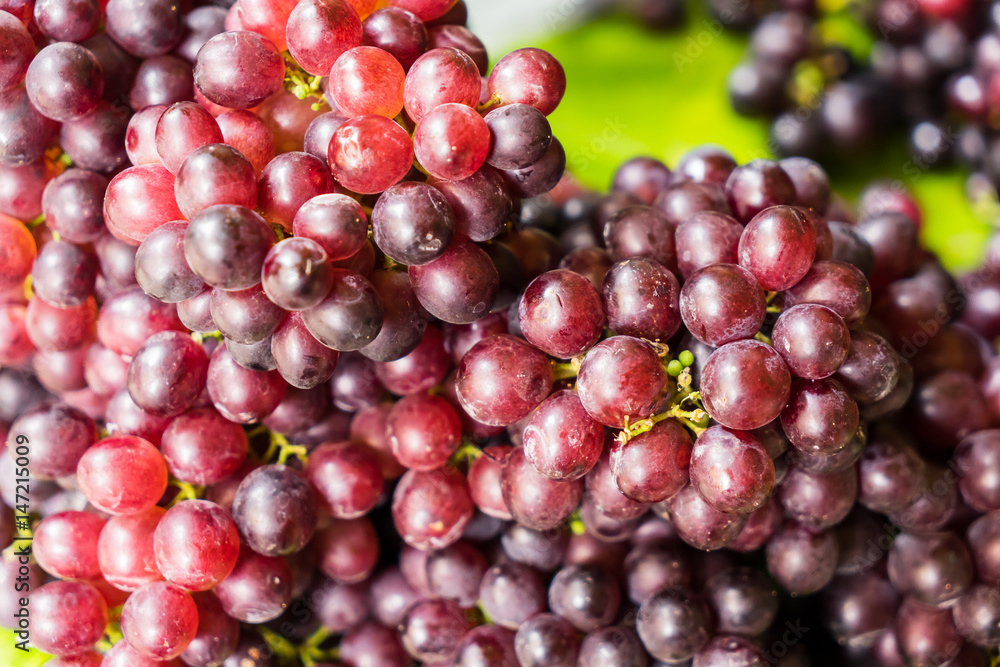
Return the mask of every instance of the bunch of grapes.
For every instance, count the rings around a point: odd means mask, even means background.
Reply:
[[[975,197],[987,193],[994,199],[1000,182],[994,134],[998,109],[996,90],[1000,65],[1000,4],[966,0],[880,0],[869,5],[850,6],[875,45],[859,60],[857,52],[838,42],[823,26],[829,19],[817,11],[814,3],[783,3],[753,21],[748,58],[731,72],[728,85],[732,106],[741,114],[773,118],[771,133],[775,148],[782,154],[849,157],[880,149],[891,130],[905,132],[914,172],[956,161],[970,170],[969,190]]]
[[[586,191],[564,174],[565,156],[546,119],[562,98],[566,79],[556,59],[536,48],[514,51],[488,70],[485,49],[464,24],[462,1],[258,0],[191,9],[156,1],[40,2],[0,12],[4,121],[0,127],[0,423],[8,446],[0,470],[0,625],[9,626],[27,596],[30,640],[59,666],[373,666],[536,667],[689,664],[699,667],[829,664],[985,666],[1000,637],[1000,362],[989,342],[1000,334],[1000,239],[978,271],[955,281],[919,243],[920,208],[907,191],[873,183],[854,208],[832,192],[824,169],[806,158],[738,164],[722,148],[698,147],[673,166],[643,157],[621,164],[608,195]],[[30,536],[34,555],[26,566],[15,554]]]

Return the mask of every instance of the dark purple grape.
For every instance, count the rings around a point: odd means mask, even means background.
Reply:
[[[42,208],[46,218],[46,225],[69,241],[79,243],[93,242],[102,236],[107,228],[104,224],[102,213],[102,201],[108,182],[106,178],[94,172],[78,169],[69,169],[50,181],[43,192]]]
[[[231,574],[216,587],[214,592],[228,616],[247,623],[262,623],[278,617],[292,600],[292,572],[285,559],[263,556],[246,547],[241,547],[238,560]]]
[[[100,101],[104,86],[104,79],[101,66],[94,54],[83,46],[69,42],[56,42],[45,47],[32,59],[25,76],[26,90],[31,103],[38,112],[51,119],[61,122],[76,120],[93,110]]]
[[[192,271],[208,284],[226,290],[248,289],[261,281],[261,270],[266,256],[274,242],[274,233],[261,217],[249,209],[234,205],[216,205],[202,210],[189,224],[185,233],[184,246],[185,257]]]
[[[608,325],[616,334],[632,336],[655,341],[665,341],[671,338],[680,327],[681,321],[679,306],[679,285],[674,275],[664,267],[653,260],[645,258],[637,258],[615,263],[604,278],[602,291],[603,303],[608,319]]]
[[[899,511],[913,503],[925,491],[926,481],[926,464],[906,441],[890,433],[874,436],[863,452],[858,466],[859,478],[859,491],[858,502],[869,509],[885,513]]]
[[[899,592],[927,605],[940,606],[961,596],[971,584],[974,574],[971,556],[963,541],[955,533],[943,532],[920,535],[905,533],[896,536],[888,556],[888,573],[893,584]]]
[[[241,482],[233,500],[232,515],[246,544],[255,551],[266,556],[288,555],[304,548],[311,538],[316,528],[315,498],[309,484],[292,469],[282,465],[266,465],[254,470]]]
[[[603,229],[603,237],[606,248],[615,261],[638,257],[645,257],[656,261],[671,270],[677,270],[677,256],[674,239],[674,229],[666,215],[652,206],[628,206],[618,211],[608,220]]]
[[[464,636],[455,649],[454,667],[517,667],[514,644],[514,631],[495,625],[488,624],[474,628]]]
[[[860,403],[873,403],[886,397],[892,390],[898,381],[900,370],[900,358],[890,344],[881,336],[876,333],[862,330],[852,333],[850,350],[847,357],[834,377],[844,386],[854,399]]]
[[[763,210],[749,221],[740,239],[738,250],[739,263],[753,275],[762,288],[771,291],[779,291],[790,288],[799,282],[809,270],[816,255],[817,246],[815,229],[805,212],[793,206],[774,206]]]
[[[413,13],[398,7],[386,7],[376,10],[367,16],[362,23],[364,45],[378,47],[392,54],[406,71],[428,48],[428,34],[424,24]]]
[[[825,215],[830,202],[831,190],[829,179],[823,168],[815,161],[802,157],[791,157],[779,161],[779,164],[794,184],[797,202],[800,206],[810,209],[818,216]]]
[[[485,116],[485,120],[490,130],[491,138],[490,152],[487,157],[487,164],[502,170],[524,169],[540,161],[548,150],[553,139],[550,126],[544,114],[532,106],[525,104],[511,104],[495,109]]]
[[[593,467],[600,455],[604,444],[604,430],[602,425],[595,421],[588,415],[575,392],[566,389],[552,394],[532,413],[524,428],[522,438],[525,456],[536,470],[543,475],[552,479],[569,481],[583,477]]]
[[[527,565],[514,561],[501,560],[487,570],[483,575],[479,590],[479,595],[482,606],[493,622],[514,631],[529,618],[538,613],[545,611],[547,603],[545,584],[537,571]]]
[[[32,267],[32,287],[36,296],[52,306],[59,308],[77,307],[94,294],[94,287],[98,271],[98,261],[94,255],[69,242],[52,240],[43,245],[40,249]]]
[[[673,587],[661,590],[641,604],[636,622],[636,628],[645,648],[654,658],[673,664],[691,659],[709,640],[713,631],[711,612],[705,601],[685,588]]]
[[[247,109],[255,106],[281,90],[284,74],[284,64],[278,48],[265,37],[249,31],[240,30],[231,32],[224,32],[209,39],[198,53],[195,63],[194,79],[197,89],[210,101],[231,109]],[[238,79],[234,78],[240,63],[244,63],[243,76]]]
[[[852,509],[856,499],[858,487],[856,471],[852,468],[829,473],[811,472],[792,465],[778,490],[778,497],[788,516],[796,521],[819,529],[828,528],[843,521]]]
[[[407,544],[422,549],[438,549],[456,541],[473,515],[474,506],[469,496],[467,483],[463,475],[452,469],[443,468],[430,472],[410,471],[405,474],[393,493],[392,512],[396,528]]]
[[[992,648],[1000,639],[1000,632],[997,627],[1000,622],[1000,598],[997,588],[975,583],[957,602],[952,611],[956,629],[963,638],[971,643],[984,648]]]
[[[675,242],[679,271],[684,278],[688,278],[699,269],[718,263],[731,264],[738,264],[738,246],[744,227],[730,216],[716,211],[700,211],[683,220],[675,230]]]
[[[337,351],[351,351],[359,349],[372,342],[381,330],[384,318],[382,303],[373,285],[365,277],[343,269],[332,269],[332,287],[326,297],[316,306],[302,313],[303,320],[310,333],[321,343]]]
[[[515,638],[515,651],[519,664],[525,667],[572,667],[577,664],[580,642],[572,625],[560,616],[549,613],[540,613],[530,618],[518,628]]]
[[[924,664],[931,665],[942,661],[946,664],[959,654],[963,642],[954,624],[951,611],[927,606],[911,598],[905,598],[897,613],[894,626],[897,647],[900,654],[908,664]]]
[[[828,531],[817,531],[800,524],[788,523],[777,532],[766,546],[767,566],[769,574],[780,585],[791,594],[806,595],[817,592],[827,585],[834,576],[838,560],[838,544],[835,535]]]
[[[188,266],[184,253],[184,239],[188,224],[184,222],[169,222],[159,227],[148,235],[141,243],[136,253],[135,264],[135,276],[138,283],[148,295],[161,301],[172,303],[177,303],[197,296],[205,287],[204,283]]]
[[[842,449],[854,435],[858,427],[859,417],[857,405],[837,381],[827,380],[796,380],[792,385],[787,404],[781,414],[781,427],[793,446],[808,454],[830,454]]]
[[[729,514],[718,511],[705,501],[694,485],[689,485],[664,502],[670,520],[678,535],[683,541],[700,550],[716,550],[734,541],[748,521],[747,515]]]
[[[460,324],[473,322],[486,315],[495,300],[499,287],[499,274],[488,254],[470,242],[456,240],[436,259],[427,264],[412,266],[408,270],[414,291],[421,305],[432,315],[446,322]]]
[[[737,167],[731,173],[725,186],[728,202],[736,218],[745,224],[763,210],[772,206],[785,205],[794,205],[796,201],[795,185],[778,163],[767,160],[758,159]]]
[[[391,187],[380,196],[372,212],[372,228],[376,245],[391,259],[407,266],[425,265],[442,256],[451,242],[455,228],[455,217],[444,195],[433,187],[425,183],[405,182]]]
[[[994,420],[973,375],[955,370],[946,370],[920,382],[909,403],[914,425],[923,441],[938,448],[951,449],[966,436],[989,427]]]
[[[129,393],[136,405],[146,412],[157,417],[170,417],[178,415],[193,406],[204,389],[208,371],[208,357],[202,347],[187,335],[174,331],[163,331],[150,337],[131,360],[128,373],[128,387]]]
[[[253,423],[262,420],[274,410],[285,396],[287,386],[276,371],[258,371],[245,368],[239,365],[224,346],[218,346],[210,358],[206,386],[215,408],[229,420],[239,423]]]
[[[557,614],[568,621],[580,632],[590,632],[611,623],[617,614],[621,596],[618,581],[601,567],[581,565],[571,565],[557,572],[550,585],[548,595],[550,608]]]
[[[814,380],[828,377],[837,371],[848,356],[851,339],[847,326],[839,315],[825,306],[814,304],[801,304],[790,308],[782,313],[775,324],[772,335],[773,346],[788,366],[792,373],[799,377]]]

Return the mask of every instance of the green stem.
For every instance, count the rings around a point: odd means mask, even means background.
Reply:
[[[170,484],[179,490],[173,499],[169,502],[168,506],[172,507],[186,500],[195,500],[200,498],[204,490],[204,487],[197,486],[171,478]]]
[[[463,438],[462,442],[458,448],[449,459],[449,464],[456,465],[463,462],[470,464],[483,455],[482,450],[473,442],[467,438]]]
[[[297,648],[286,638],[262,625],[257,625],[256,630],[271,649],[273,654],[278,657],[280,664],[289,663],[295,661],[299,655]]]
[[[274,460],[280,465],[284,465],[293,456],[297,456],[304,462],[308,455],[308,450],[303,446],[290,444],[286,437],[280,433],[270,432],[270,439],[268,448],[262,458],[266,463]]]
[[[553,361],[552,364],[553,377],[555,381],[573,378],[577,378],[581,362],[579,359],[575,358],[566,362]]]
[[[759,341],[767,344],[772,346],[772,341],[770,337],[767,336],[761,332],[757,332],[754,338]]]

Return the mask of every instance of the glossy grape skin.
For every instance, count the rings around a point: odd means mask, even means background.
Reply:
[[[391,53],[405,70],[409,70],[415,60],[428,49],[428,34],[423,22],[412,13],[404,9],[393,7],[384,7],[371,13],[362,23],[363,36],[362,41],[364,45],[377,47]]]
[[[748,520],[747,515],[729,514],[718,511],[706,502],[694,486],[690,484],[667,500],[663,506],[657,505],[657,511],[666,510],[678,535],[683,541],[700,550],[716,550],[734,541]]]
[[[685,325],[692,335],[702,342],[716,347],[754,336],[760,328],[766,315],[766,305],[764,292],[751,273],[739,266],[727,264],[714,264],[699,270],[690,275],[680,290],[679,305],[680,315]]]
[[[456,647],[454,653],[454,667],[517,667],[514,645],[514,631],[495,625],[485,625],[474,628],[464,635]]]
[[[372,229],[376,244],[390,259],[407,266],[424,265],[441,256],[451,243],[455,229],[454,215],[444,195],[426,183],[405,182],[391,187],[381,195],[372,212]]]
[[[991,414],[973,376],[956,370],[945,370],[922,381],[913,393],[910,408],[914,423],[924,441],[937,448],[951,450],[963,437],[991,426],[995,419]]]
[[[323,345],[313,337],[306,328],[299,313],[290,313],[274,332],[270,340],[270,349],[278,371],[286,382],[295,387],[309,389],[329,380],[333,374],[339,358],[339,353]]]
[[[828,223],[832,236],[833,246],[831,259],[851,264],[867,276],[871,271],[874,264],[874,255],[870,245],[857,231],[856,228],[846,223],[833,221]]]
[[[427,326],[419,343],[409,354],[390,362],[379,362],[374,365],[375,376],[379,384],[376,390],[380,392],[384,389],[399,395],[407,395],[426,391],[441,383],[449,369],[449,360],[443,345],[442,335],[437,327]]]
[[[130,161],[136,166],[150,164],[162,165],[155,143],[155,134],[158,121],[169,105],[153,105],[139,110],[130,118],[126,129],[125,140],[125,150]]]
[[[764,289],[771,291],[780,291],[793,286],[807,273],[816,255],[816,232],[806,215],[795,207],[779,206],[765,209],[759,213],[748,223],[740,239],[738,252],[741,266],[748,269]]]
[[[24,24],[17,20],[11,15],[4,14],[0,19],[0,42],[6,55],[5,61],[0,71],[0,91],[5,92],[9,91],[22,81],[35,54],[35,46],[30,34]]]
[[[677,264],[673,230],[667,217],[661,212],[651,206],[626,206],[612,215],[603,227],[602,233],[605,246],[615,261],[638,257],[645,257],[656,261],[669,269],[675,269]]]
[[[829,531],[818,532],[800,524],[786,523],[767,544],[766,549],[768,571],[773,579],[786,590],[793,594],[804,595],[813,593],[823,588],[832,579],[837,565],[838,547],[836,537]]]
[[[9,216],[28,223],[40,214],[42,194],[47,183],[56,173],[55,164],[45,159],[39,159],[32,163],[21,166],[10,166],[0,163],[0,215]]]
[[[790,373],[778,354],[769,346],[756,340],[746,340],[725,345],[712,354],[702,371],[701,380],[702,397],[706,409],[713,419],[728,427],[743,430],[758,428],[770,422],[779,415],[787,402],[791,386]],[[752,397],[753,409],[748,403],[748,397]]]
[[[472,517],[474,506],[469,496],[467,482],[462,474],[446,468],[428,472],[410,471],[405,474],[397,486],[393,495],[392,512],[396,528],[407,544],[422,550],[442,548],[456,541]]]
[[[122,632],[127,642],[139,653],[150,658],[168,660],[179,656],[195,636],[198,622],[197,608],[193,599],[183,590],[167,582],[155,582],[142,587],[129,597],[122,610]]]
[[[81,458],[77,468],[77,475],[80,488],[92,505],[109,514],[135,514],[155,505],[165,491],[167,483],[167,468],[162,456],[149,442],[134,436],[114,436],[103,439],[87,450]]]
[[[565,73],[559,62],[547,52],[536,48],[523,48],[511,52],[497,62],[490,74],[488,83],[490,96],[502,105],[517,103],[527,104],[536,108],[547,116],[557,107],[565,91],[566,83]]]
[[[470,629],[471,625],[462,613],[460,608],[455,602],[446,600],[426,600],[417,603],[407,613],[400,625],[400,635],[404,646],[411,655],[423,661],[432,663],[437,660],[450,658],[462,636]]]
[[[998,492],[996,479],[1000,441],[998,437],[1000,433],[994,429],[988,429],[969,435],[961,441],[955,450],[952,460],[952,470],[958,474],[958,485],[963,499],[970,506],[980,512],[986,512],[1000,509],[1000,496]]]
[[[414,394],[405,397],[394,405],[387,418],[386,431],[394,456],[405,466],[414,470],[431,471],[444,465],[460,444],[462,428],[458,415],[449,403],[441,397],[422,394]]]
[[[407,74],[404,86],[404,101],[406,112],[414,122],[419,122],[424,115],[441,104],[455,103],[473,107],[479,102],[482,86],[478,69],[473,59],[463,52],[450,47],[444,47],[429,50],[414,61]]]
[[[925,489],[926,481],[926,467],[924,462],[907,442],[890,434],[879,437],[873,437],[863,452],[858,466],[859,480],[859,490],[858,503],[872,510],[887,513],[901,510],[916,500]]]
[[[341,0],[311,0],[295,4],[288,17],[285,32],[288,50],[297,63],[310,74],[326,77],[337,59],[347,50],[359,46],[362,40],[362,25],[357,14],[348,2]]]
[[[541,474],[552,479],[568,481],[581,478],[594,466],[602,451],[604,442],[604,428],[587,414],[575,392],[563,390],[551,395],[533,412],[524,428],[523,437],[524,453],[531,465]]]
[[[266,465],[254,470],[241,482],[233,500],[232,515],[246,544],[255,551],[266,556],[287,555],[301,550],[310,540],[316,528],[317,519],[315,497],[308,483],[290,468],[283,465]]]
[[[231,204],[253,209],[257,202],[257,182],[255,168],[239,151],[225,144],[218,143],[201,146],[190,152],[179,167],[174,185],[175,197],[186,219],[192,219],[204,209],[217,204]]]
[[[32,105],[23,85],[18,85],[11,89],[4,91],[4,95],[0,102],[0,163],[17,166],[29,164],[41,158],[46,147],[58,128],[58,123],[38,112]]]
[[[515,636],[515,651],[519,664],[525,667],[571,667],[576,664],[580,643],[576,633],[571,624],[560,616],[550,613],[542,613],[534,616],[521,625]]]
[[[288,238],[273,246],[265,258],[262,270],[262,286],[270,301],[286,310],[306,310],[319,304],[326,296],[333,282],[333,270],[328,261],[326,253],[317,242],[304,238]]]
[[[258,177],[270,161],[275,157],[274,134],[265,122],[255,113],[245,110],[232,110],[215,117],[226,143],[242,154],[252,165]]]
[[[43,405],[23,412],[11,423],[7,436],[8,442],[15,445],[24,441],[28,443],[31,451],[28,466],[33,476],[43,479],[64,477],[75,472],[79,459],[97,441],[97,430],[94,421],[79,410],[61,403],[53,405]],[[12,460],[17,457],[16,447],[8,447],[8,454]]]
[[[154,535],[154,546],[157,567],[166,579],[177,586],[189,591],[202,591],[211,589],[228,576],[235,565],[240,548],[237,527],[226,511],[216,504],[205,500],[185,500],[170,508],[158,523]]]
[[[116,237],[133,245],[137,245],[150,233],[162,224],[184,218],[174,199],[174,176],[159,164],[145,164],[126,169],[115,176],[108,186],[104,204],[104,217],[109,228]]]
[[[774,466],[771,458],[758,439],[751,434],[715,426],[702,433],[695,442],[691,458],[690,473],[691,483],[712,507],[721,512],[745,514],[760,507],[770,495],[774,485]]]
[[[789,517],[815,528],[828,528],[843,521],[851,510],[856,499],[858,485],[856,472],[853,468],[827,473],[811,472],[792,465],[778,490],[779,499]]]
[[[25,75],[25,83],[28,96],[32,104],[42,115],[60,122],[72,121],[83,116],[95,108],[103,93],[104,83],[102,69],[94,54],[84,47],[70,42],[57,42],[42,49],[31,61]]]
[[[909,664],[932,664],[939,660],[951,661],[961,650],[962,640],[955,627],[950,611],[946,609],[937,609],[924,605],[913,599],[905,598],[899,608],[894,624],[894,632],[899,653]]]
[[[373,453],[364,446],[352,443],[324,443],[311,452],[304,473],[327,511],[336,518],[351,519],[364,515],[374,507],[383,492],[383,480],[377,459]]]
[[[31,356],[35,351],[35,347],[28,336],[26,328],[26,307],[19,305],[8,305],[0,307],[0,362],[4,365],[18,365],[30,360]]]
[[[805,303],[811,303],[826,306],[841,316],[849,327],[855,327],[865,318],[871,306],[871,291],[867,280],[862,272],[852,264],[834,260],[816,262],[805,276],[795,285],[784,293],[786,308]]]
[[[865,404],[872,403],[886,397],[897,383],[900,371],[900,360],[892,346],[882,337],[876,333],[865,331],[852,332],[851,343],[847,357],[834,377],[841,383],[858,403]]]
[[[51,392],[58,394],[67,394],[71,392],[89,391],[86,382],[83,366],[87,348],[82,347],[66,351],[37,351],[31,361],[32,367],[39,382]],[[65,400],[71,404],[75,404],[73,397],[67,396]],[[89,413],[88,409],[81,406],[84,411]]]
[[[343,637],[340,648],[342,658],[359,665],[385,665],[389,667],[404,667],[409,664],[410,658],[401,643],[395,629],[391,629],[372,621],[365,621],[350,629]]]
[[[216,596],[208,591],[191,595],[197,607],[198,619],[197,632],[180,657],[185,664],[206,667],[212,664],[220,664],[236,650],[239,639],[239,622],[226,614]]]
[[[374,46],[355,46],[338,57],[329,71],[328,93],[338,109],[348,117],[372,114],[393,118],[401,112],[403,107],[403,89],[405,74],[403,67],[390,53]]]
[[[128,380],[129,393],[133,400],[140,408],[156,417],[170,417],[178,415],[192,406],[203,390],[208,370],[208,358],[201,346],[188,335],[175,331],[163,331],[150,337],[136,353],[129,365]]]
[[[45,572],[62,579],[91,580],[100,576],[101,572],[98,561],[98,538],[105,521],[91,513],[74,511],[66,511],[48,515],[34,527],[32,551],[38,564]]]
[[[501,444],[485,447],[482,451],[482,455],[477,457],[470,463],[467,475],[470,495],[478,510],[490,516],[509,521],[512,517],[503,500],[501,481],[502,464],[513,447],[509,445]]]
[[[515,630],[530,617],[546,610],[546,588],[544,582],[535,569],[521,563],[510,561],[500,561],[488,569],[483,576],[479,591],[482,606],[493,622],[511,630]]]
[[[407,582],[399,567],[391,566],[374,575],[370,581],[369,588],[371,595],[371,614],[377,620],[389,626],[398,626],[406,612],[414,603],[423,598],[423,594],[419,592]]]
[[[35,291],[35,295],[46,303],[57,308],[70,308],[81,304],[94,294],[94,283],[97,278],[98,265],[97,258],[83,249],[66,241],[57,241],[53,240],[42,246],[31,268],[31,288]],[[17,251],[15,240],[11,255]],[[17,270],[16,257],[13,269]]]
[[[328,169],[319,158],[305,152],[293,151],[284,153],[272,159],[262,171],[258,188],[258,204],[264,218],[270,223],[277,223],[289,231],[292,227],[294,218],[299,208],[312,198],[332,192],[335,186]]]
[[[552,385],[552,370],[547,358],[543,353],[523,341],[508,335],[502,335],[484,339],[471,348],[459,364],[456,382],[459,400],[463,408],[476,420],[489,425],[502,426],[518,421],[529,413],[548,395]]]
[[[165,304],[149,297],[138,287],[131,287],[120,291],[104,301],[97,322],[97,337],[106,348],[121,355],[129,357],[135,356],[152,335],[162,332],[177,332],[185,330],[176,313],[176,307],[171,304]]]
[[[275,618],[287,607],[292,598],[292,577],[290,569],[285,559],[263,556],[247,548],[241,547],[238,560],[231,574],[215,588],[215,593],[227,615],[246,623],[262,623]]]
[[[873,572],[836,578],[837,585],[824,592],[824,604],[828,626],[835,639],[842,644],[864,646],[871,644],[875,638],[888,628],[891,635],[891,626],[899,601],[899,594],[885,578]]]
[[[665,420],[654,425],[651,430],[633,437],[625,445],[617,442],[613,445],[610,454],[610,462],[617,487],[626,496],[638,502],[660,502],[676,494],[687,484],[692,445],[691,439],[686,430],[673,420]]]
[[[781,422],[783,431],[793,446],[808,454],[831,454],[841,449],[850,441],[857,429],[859,420],[857,406],[838,382],[829,379],[813,381],[798,380],[792,385],[787,404],[781,414]]]
[[[370,576],[378,562],[379,554],[379,541],[371,522],[366,516],[351,520],[330,519],[325,528],[317,533],[314,543],[314,548],[319,557],[319,568],[326,576],[341,582],[350,583],[361,582]]]
[[[521,332],[528,341],[546,353],[559,358],[571,358],[589,349],[600,337],[605,322],[600,296],[587,279],[571,271],[560,269],[545,273],[532,281],[526,289],[519,303],[519,319]]]
[[[418,266],[411,266],[408,270],[414,291],[421,305],[432,315],[446,322],[457,324],[471,323],[485,316],[495,299],[499,288],[499,274],[489,255],[476,245],[462,240],[455,240],[442,255],[429,263]]]
[[[56,581],[33,590],[29,598],[30,626],[31,642],[37,648],[48,653],[60,656],[69,656],[89,650],[104,634],[108,621],[108,610],[106,602],[96,588],[84,583]],[[74,619],[72,623],[67,623],[68,618]]]
[[[794,184],[778,163],[767,160],[755,160],[734,168],[726,183],[726,196],[736,218],[745,224],[763,210],[771,206],[780,205],[794,205],[796,193]]]
[[[361,354],[376,361],[392,361],[400,359],[413,352],[420,343],[427,328],[427,316],[413,292],[408,274],[401,271],[377,270],[371,276],[371,281],[378,292],[383,304],[384,316],[383,324],[378,336],[361,350]]]
[[[654,658],[674,663],[682,662],[689,659],[709,640],[712,630],[711,612],[705,601],[686,589],[675,587],[662,590],[645,601],[640,607],[636,623],[638,633],[646,649]]]
[[[747,638],[736,635],[718,635],[708,642],[695,656],[692,663],[693,667],[728,667],[738,665],[742,667],[763,667],[769,663],[767,653],[753,642]]]
[[[956,628],[965,640],[984,648],[990,648],[1000,641],[1000,632],[997,628],[998,618],[998,607],[997,588],[975,583],[958,601],[953,608],[953,617]]]
[[[141,110],[149,106],[162,105],[170,105],[182,101],[193,100],[193,87],[192,68],[189,62],[174,55],[165,55],[151,58],[142,62],[137,71],[129,93],[128,102],[133,109]]]
[[[490,131],[482,117],[473,109],[462,104],[449,103],[439,105],[424,114],[418,122],[413,136],[415,157],[431,176],[446,180],[462,180],[471,176],[484,164],[490,145]]]
[[[285,66],[279,51],[274,44],[265,37],[249,31],[241,30],[232,32],[224,32],[209,39],[199,52],[195,62],[194,79],[197,89],[211,101],[231,109],[248,109],[257,105],[280,90],[283,84]]]
[[[0,274],[0,285],[5,290],[14,289],[21,285],[30,273],[37,254],[36,243],[27,228],[19,221],[6,216],[0,215],[0,238],[4,239],[0,257],[2,262],[3,270]]]
[[[519,523],[535,530],[549,530],[561,524],[579,505],[582,495],[582,481],[578,479],[574,481],[561,481],[548,478],[538,473],[528,460],[522,447],[511,452],[502,465],[501,478],[503,497],[509,511]]]
[[[681,222],[677,227],[675,233],[675,240],[678,268],[683,278],[688,278],[699,269],[718,263],[738,264],[738,245],[744,227],[729,215],[713,211],[699,211]]]
[[[332,287],[324,299],[316,306],[302,313],[303,322],[310,333],[321,343],[332,349],[340,351],[351,351],[359,349],[372,342],[381,330],[384,318],[383,306],[374,286],[364,277],[344,269],[332,269]]]
[[[511,104],[500,107],[489,112],[484,119],[490,131],[490,148],[485,162],[498,169],[511,170],[526,168],[538,162],[546,153],[552,141],[552,133],[550,125],[542,112],[527,104]]]
[[[274,241],[274,233],[261,217],[249,209],[234,205],[217,205],[204,209],[190,222],[185,233],[184,246],[185,256],[192,271],[209,285],[226,290],[247,289],[259,283],[264,260]]]
[[[334,133],[328,148],[328,162],[336,180],[347,189],[362,194],[376,194],[399,182],[408,172],[412,166],[413,154],[412,143],[406,130],[390,119],[376,115],[354,117],[343,123]]]
[[[201,279],[190,270],[184,255],[184,237],[187,226],[186,222],[169,222],[157,228],[144,239],[136,253],[135,266],[135,274],[137,282],[147,294],[158,300],[170,303],[177,303],[196,296],[205,286]]]
[[[154,506],[142,512],[124,516],[116,516],[109,519],[102,530],[98,540],[98,556],[101,574],[112,586],[125,591],[133,591],[148,583],[163,580],[163,576],[157,567],[154,550],[154,530],[165,512],[163,508]]]
[[[63,124],[60,133],[60,143],[64,152],[78,167],[103,172],[109,172],[121,167],[128,166],[127,153],[124,147],[124,143],[129,117],[129,113],[108,103],[102,99],[91,112],[80,118]]]
[[[364,246],[368,227],[368,218],[361,206],[354,200],[344,194],[322,194],[314,197],[300,206],[293,219],[292,227],[294,235],[312,239],[322,246],[331,261],[337,261],[347,259],[356,253]]]
[[[779,316],[772,333],[773,346],[788,366],[790,371],[798,377],[815,380],[828,377],[837,371],[848,356],[851,338],[846,324],[840,316],[827,307],[815,304],[801,304],[787,309]]]
[[[580,367],[577,388],[583,406],[594,419],[608,426],[621,429],[627,420],[635,421],[650,416],[665,392],[666,377],[655,350],[650,344],[630,336],[616,336],[600,342],[587,353]]]
[[[134,402],[126,389],[117,391],[109,400],[106,410],[106,426],[111,435],[134,435],[146,440],[155,445],[159,444],[162,433],[170,422],[169,418],[155,417],[141,410]]]
[[[949,532],[925,534],[903,533],[895,537],[888,559],[888,574],[893,584],[899,592],[927,605],[941,606],[960,597],[972,583],[974,572],[972,559],[966,546],[958,536]]]
[[[456,544],[428,553],[425,568],[428,585],[434,597],[457,602],[463,609],[475,605],[480,596],[480,583],[487,568],[487,560],[478,549],[470,543],[459,540]]]
[[[600,567],[580,565],[570,565],[559,571],[552,580],[548,594],[550,607],[555,613],[569,621],[580,632],[590,632],[611,623],[617,614],[620,601],[620,590],[617,581],[607,572]]]
[[[174,175],[178,175],[184,162],[196,149],[209,145],[223,143],[223,135],[213,115],[196,103],[187,101],[176,103],[168,107],[160,116],[156,123],[155,136],[156,151],[164,167]],[[229,161],[234,162],[232,148],[222,148],[227,155],[217,155],[221,158],[229,157]],[[190,168],[188,177],[198,180],[198,166]],[[175,192],[193,196],[197,191],[186,192],[183,186],[179,189],[175,184]],[[202,160],[202,168],[207,167],[213,153],[209,152],[206,159]],[[195,183],[192,187],[197,187],[200,183]],[[204,193],[209,196],[214,193]]]
[[[209,395],[217,410],[226,418],[237,423],[251,423],[262,420],[273,411],[284,397],[287,387],[276,371],[263,372],[246,369],[237,364],[224,346],[218,346],[210,359],[206,383]]]
[[[184,664],[178,659],[163,661],[151,658],[138,652],[126,641],[122,640],[113,645],[114,646],[106,653],[100,667],[179,667]]]

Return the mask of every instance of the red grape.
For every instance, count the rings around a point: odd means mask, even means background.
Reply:
[[[81,458],[77,470],[78,483],[82,492],[93,505],[102,511],[112,514],[134,514],[144,511],[156,504],[167,488],[167,468],[162,456],[149,442],[134,436],[112,436],[102,440],[87,450]]]

